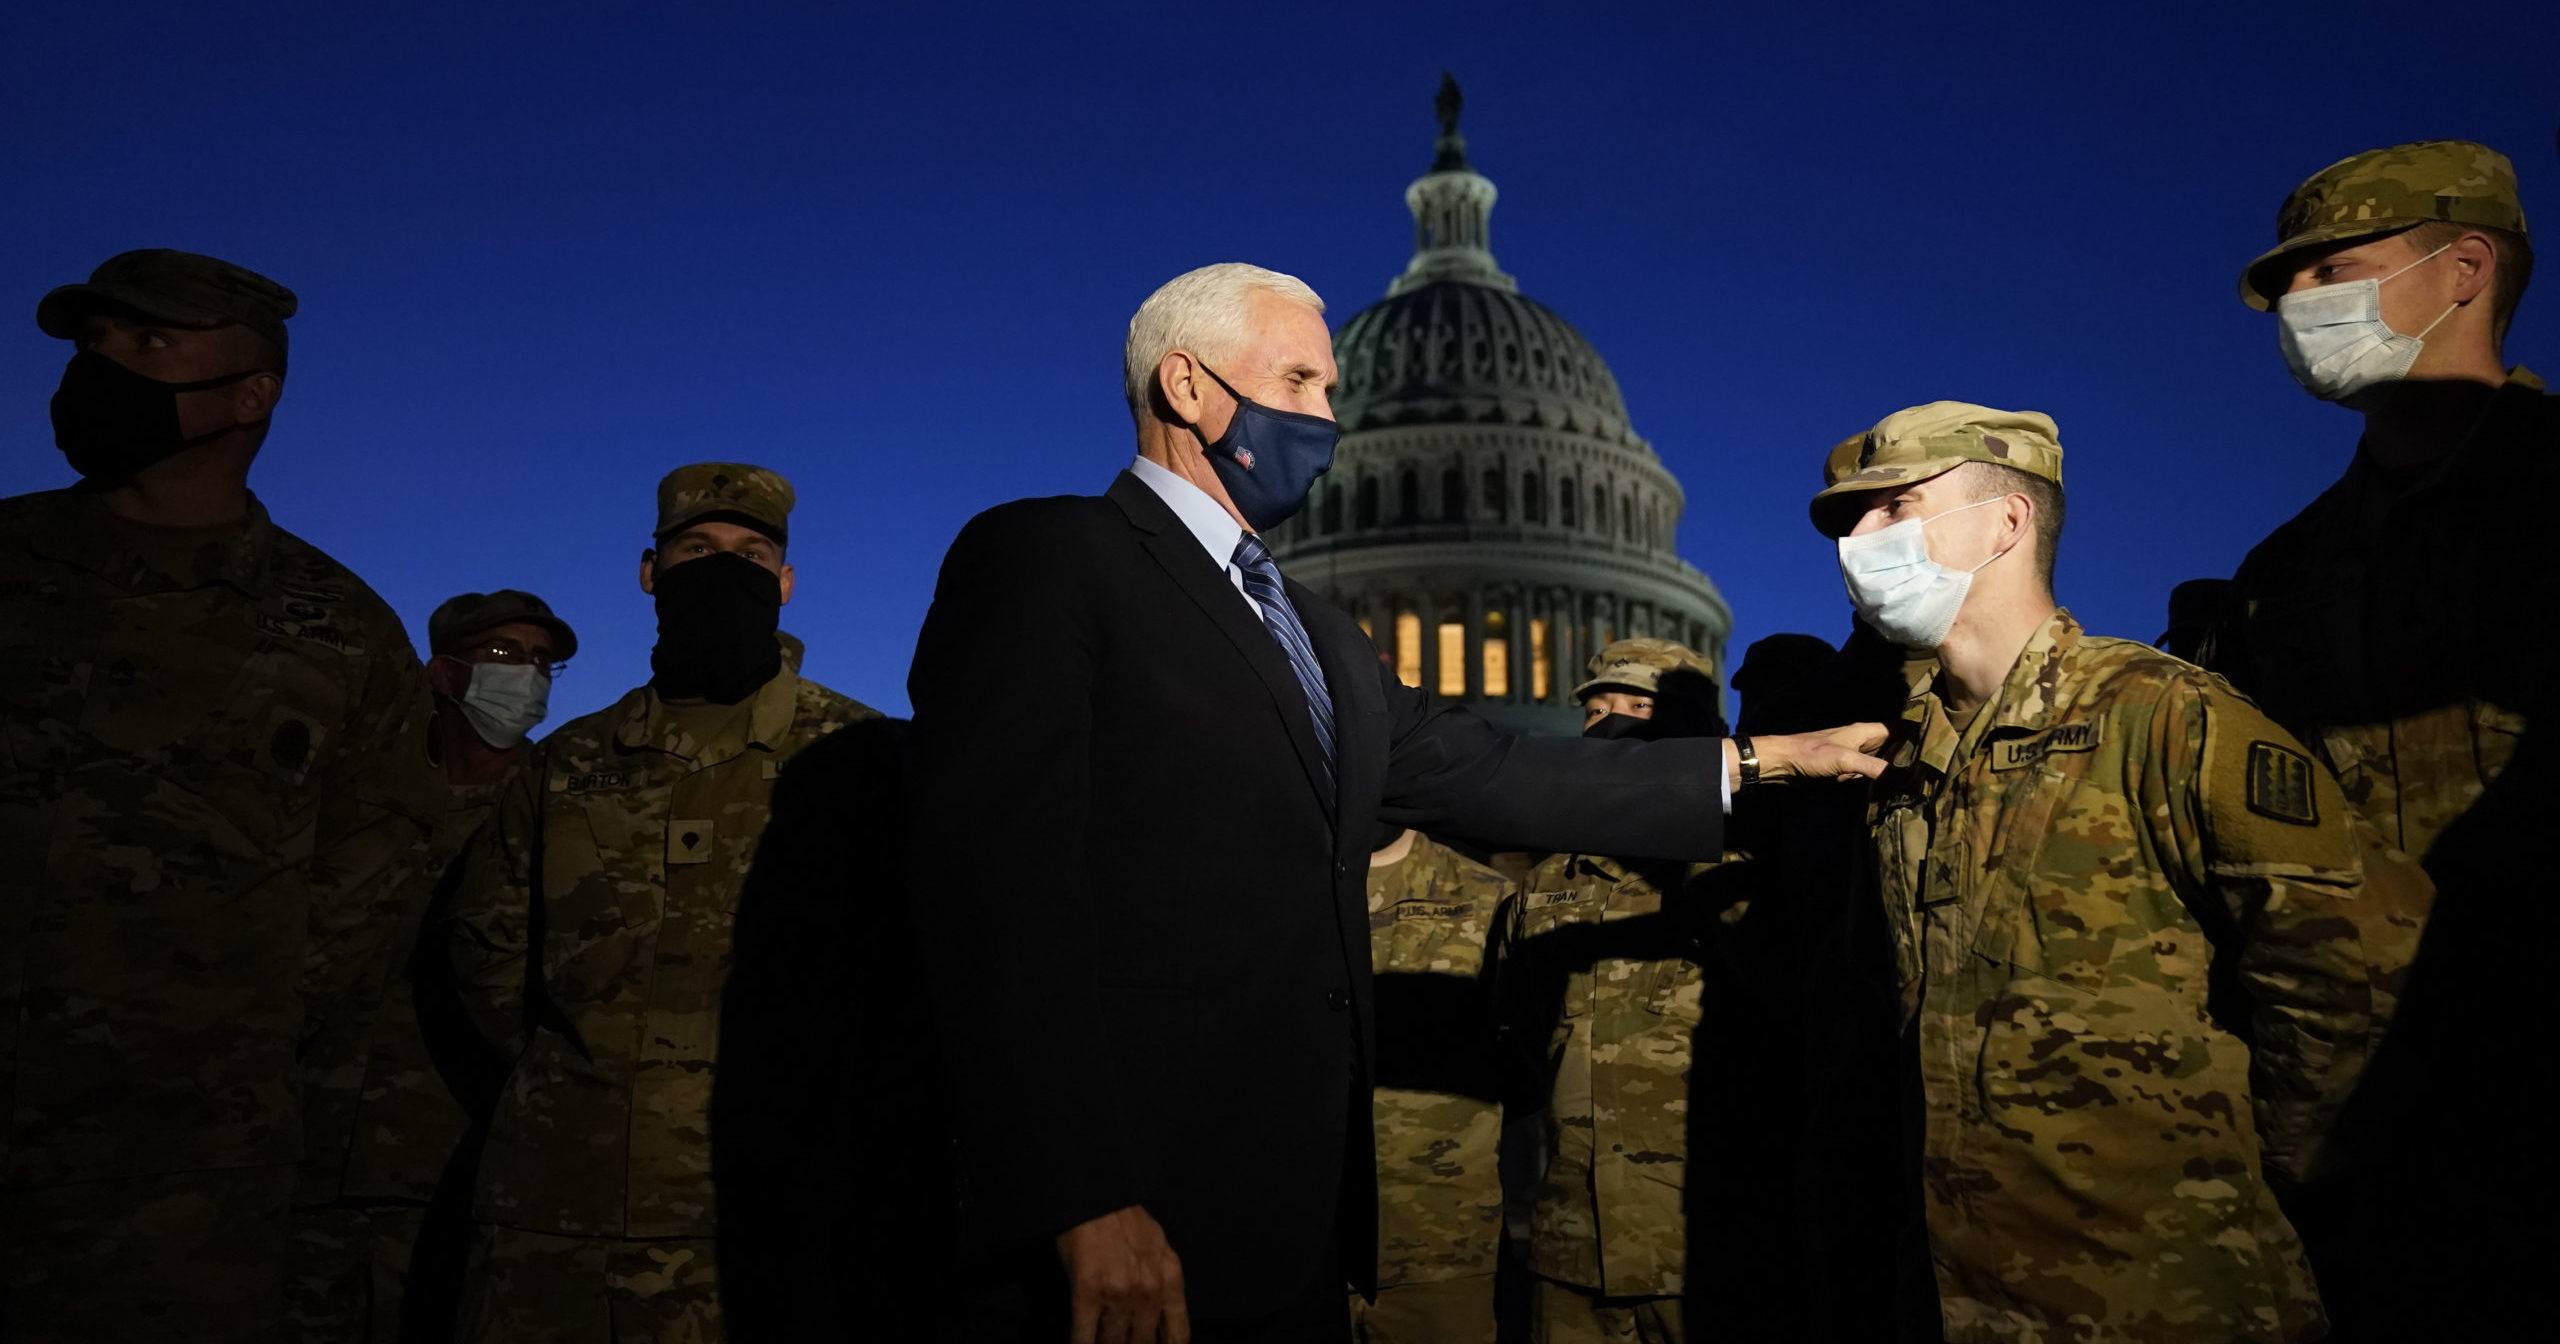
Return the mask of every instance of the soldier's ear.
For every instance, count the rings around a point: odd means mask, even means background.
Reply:
[[[2508,264],[2508,259],[2499,255],[2496,245],[2483,234],[2465,233],[2450,246],[2447,259],[2454,263],[2456,276],[2450,299],[2456,303],[2467,303],[2488,291],[2496,266]]]
[[[654,595],[655,573],[655,549],[644,548],[640,555],[638,571],[638,583],[641,590],[646,594]]]
[[[794,586],[794,568],[786,562],[778,570],[780,604],[787,605],[791,599]]]
[[[430,657],[424,665],[425,675],[433,691],[444,698],[458,698],[468,686],[470,673],[468,665],[448,655],[437,654]]]

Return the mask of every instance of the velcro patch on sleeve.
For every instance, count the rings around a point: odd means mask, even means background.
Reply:
[[[2290,748],[2259,739],[2250,743],[2247,749],[2245,799],[2249,810],[2262,816],[2296,825],[2316,826],[2320,819],[2314,780],[2315,766],[2306,756]]]
[[[2204,707],[2205,748],[2196,784],[2207,812],[2209,864],[2239,866],[2273,865],[2342,871],[2356,867],[2358,853],[2345,800],[2330,771],[2247,701],[2229,693],[2209,694]]]

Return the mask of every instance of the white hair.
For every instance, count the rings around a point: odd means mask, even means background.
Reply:
[[[1187,349],[1212,362],[1232,356],[1249,341],[1248,296],[1252,291],[1268,291],[1324,312],[1322,297],[1296,277],[1240,262],[1211,264],[1182,274],[1157,289],[1137,310],[1130,322],[1124,357],[1124,389],[1133,415],[1142,425],[1147,418],[1150,390],[1163,357],[1175,348]]]

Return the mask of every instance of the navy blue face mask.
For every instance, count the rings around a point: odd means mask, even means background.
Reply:
[[[1189,429],[1200,441],[1212,467],[1246,522],[1258,532],[1276,526],[1298,512],[1316,480],[1329,470],[1341,432],[1336,422],[1320,416],[1270,409],[1242,396],[1204,363],[1200,367],[1237,401],[1237,410],[1225,432],[1213,444],[1194,423]]]

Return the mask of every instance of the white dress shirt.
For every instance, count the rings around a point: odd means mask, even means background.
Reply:
[[[1128,470],[1160,497],[1220,568],[1260,620],[1262,610],[1245,590],[1241,571],[1232,560],[1245,530],[1221,504],[1173,471],[1141,455],[1134,458]]]

